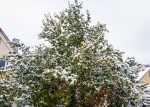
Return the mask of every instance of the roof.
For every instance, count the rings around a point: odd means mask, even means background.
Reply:
[[[2,29],[1,27],[0,29],[0,34],[1,32],[3,36],[6,40],[9,45],[10,45],[11,49],[15,51],[16,53],[17,51],[17,50],[11,47],[11,42]]]
[[[139,72],[138,75],[137,80],[140,80],[147,72],[148,71],[150,70],[150,67],[146,67],[144,70]]]
[[[7,41],[10,41],[8,37],[6,35],[2,29],[1,27],[0,30],[0,31],[3,35]]]

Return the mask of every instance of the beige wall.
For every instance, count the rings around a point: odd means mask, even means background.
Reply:
[[[13,50],[10,46],[8,42],[5,38],[1,32],[0,33],[0,58],[2,58],[2,56],[3,56],[10,52],[10,51],[14,51]]]
[[[144,82],[145,83],[150,83],[150,73],[149,75],[150,71],[149,69],[140,79],[140,81]]]

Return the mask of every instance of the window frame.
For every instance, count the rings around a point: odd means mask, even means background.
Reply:
[[[5,64],[3,69],[0,69],[0,71],[5,71],[6,69],[7,63],[6,59],[0,58],[0,62],[1,60],[6,62],[5,63]]]

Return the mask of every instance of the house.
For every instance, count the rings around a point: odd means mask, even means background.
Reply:
[[[7,64],[7,62],[5,58],[8,53],[13,51],[15,50],[11,47],[9,38],[8,38],[2,29],[0,27],[0,71],[5,70],[5,68]]]
[[[9,39],[1,28],[0,29],[0,75],[1,73],[2,72],[6,70],[6,67],[8,63],[6,60],[6,55],[10,52],[17,51],[11,47],[10,40]],[[12,107],[16,107],[15,104],[11,104],[13,105],[9,105]],[[13,40],[17,40],[19,39],[15,39]]]
[[[141,81],[140,82],[140,84],[147,84],[146,88],[143,90],[143,93],[141,99],[142,99],[142,103],[144,107],[150,107],[150,66],[146,67],[144,71],[139,72],[137,80]]]
[[[141,81],[143,83],[150,83],[150,67],[146,67],[144,71],[139,72],[137,80]]]

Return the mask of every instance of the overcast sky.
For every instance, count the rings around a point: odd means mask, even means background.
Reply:
[[[149,56],[150,50],[149,44],[150,38],[150,0],[80,0],[78,1],[83,1],[83,6],[84,10],[88,9],[90,12],[92,18],[92,22],[94,25],[98,21],[102,23],[102,24],[106,24],[109,31],[110,32],[106,35],[109,42],[110,43],[114,46],[114,48],[118,49],[121,51],[125,52],[125,56],[134,57],[135,57],[138,62],[145,64],[149,64],[150,62],[150,54]],[[57,13],[68,7],[68,0],[0,0],[0,26],[6,34],[10,39],[14,38],[18,38],[24,43],[27,45],[33,46],[37,44],[38,44],[37,36],[41,31],[42,21],[44,18],[44,14],[47,14],[49,11],[53,16],[53,13]],[[73,0],[71,0],[72,3]]]

